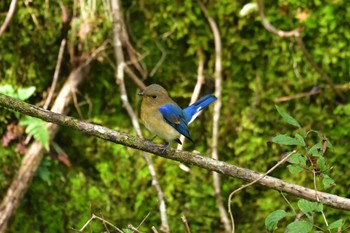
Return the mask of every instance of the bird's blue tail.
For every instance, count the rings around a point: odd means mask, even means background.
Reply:
[[[201,110],[205,108],[217,99],[215,96],[211,95],[206,95],[204,96],[191,105],[184,109],[183,108],[183,113],[185,117],[187,124],[190,124],[198,115]]]

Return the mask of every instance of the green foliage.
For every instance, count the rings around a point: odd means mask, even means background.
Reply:
[[[18,88],[16,91],[15,88],[13,86],[6,84],[8,85],[4,85],[0,86],[0,93],[4,94],[8,96],[22,100],[26,100],[27,99],[34,94],[36,88],[33,86],[21,88]]]
[[[45,125],[44,121],[40,120],[41,119],[31,117],[29,116],[24,116],[19,122],[20,125],[22,125],[26,127],[25,132],[29,135],[33,136],[35,139],[43,144],[46,150],[49,150],[49,133],[46,128]]]
[[[247,2],[227,0],[204,1],[209,14],[216,22],[220,31],[222,47],[223,85],[219,148],[220,160],[264,173],[280,159],[279,155],[297,149],[296,153],[289,158],[287,168],[281,167],[271,175],[314,189],[313,171],[316,171],[316,184],[329,192],[342,196],[348,196],[349,179],[348,158],[350,130],[350,112],[349,93],[346,89],[350,74],[350,50],[347,42],[350,38],[350,5],[345,1],[264,1],[267,19],[277,28],[287,31],[303,25],[302,37],[307,48],[317,63],[346,97],[345,101],[338,97],[327,82],[311,66],[293,38],[281,38],[266,31],[262,26],[257,12],[247,12],[243,18],[239,14]],[[51,156],[46,156],[30,188],[9,227],[8,232],[66,232],[73,228],[80,229],[94,212],[124,230],[129,223],[136,226],[148,215],[141,227],[144,232],[150,231],[150,226],[160,226],[157,198],[147,167],[139,152],[62,128],[54,140],[69,157],[72,167],[67,167]],[[46,97],[51,84],[61,40],[66,37],[67,41],[56,92],[61,87],[71,70],[87,58],[106,40],[111,41],[113,31],[107,5],[104,0],[93,6],[93,1],[80,1],[65,0],[58,2],[33,1],[28,4],[19,4],[8,28],[0,38],[0,80],[2,86],[9,84],[17,96],[19,88],[25,86],[36,87],[28,102],[40,105]],[[187,106],[197,78],[198,55],[201,51],[204,57],[205,79],[201,94],[213,93],[214,89],[215,52],[212,32],[196,1],[122,1],[130,42],[138,53],[138,59],[149,72],[145,84],[158,83],[166,87],[171,95],[182,107]],[[188,173],[181,170],[176,162],[152,156],[158,178],[165,195],[169,222],[172,232],[183,232],[180,217],[186,215],[192,232],[223,232],[212,186],[211,173],[195,167]],[[107,48],[97,56],[76,96],[76,103],[68,114],[127,133],[134,134],[131,122],[123,108],[114,78],[114,60],[112,47],[107,42]],[[285,210],[286,203],[278,192],[258,186],[238,194],[233,201],[236,232],[263,232],[264,222],[271,212],[278,211],[269,223],[276,232],[310,227],[310,220],[306,217],[295,223],[295,214]],[[212,109],[208,109],[189,127],[196,144],[185,143],[185,150],[200,150],[206,156],[210,155]],[[0,190],[6,190],[20,165],[22,157],[13,145],[6,148],[0,147]],[[324,207],[329,227],[334,232],[350,219],[341,211]],[[137,86],[126,76],[125,82],[133,109],[140,109]],[[5,109],[0,109],[0,133],[5,133],[8,125],[20,117]],[[222,196],[225,201],[233,188],[242,185],[242,181],[222,177]],[[328,230],[319,211],[308,212],[322,229]],[[93,232],[107,231],[100,221],[90,223]],[[296,98],[301,93],[306,93],[314,88],[321,90],[320,94]],[[1,12],[8,12],[9,1],[0,1]],[[289,101],[275,105],[278,97],[290,97]],[[281,124],[275,108],[288,124]],[[134,63],[126,52],[128,64]],[[309,159],[312,155],[315,159],[312,167]],[[288,196],[292,203],[298,203]],[[151,137],[146,130],[145,136]]]
[[[282,210],[277,210],[269,214],[265,220],[265,226],[268,232],[269,232],[273,231],[277,229],[277,225],[280,220],[286,217],[290,216],[294,216],[296,214],[287,213],[286,211]]]
[[[290,124],[297,127],[305,136],[305,138],[296,132],[295,137],[293,137],[286,135],[278,135],[272,138],[272,142],[282,145],[295,146],[300,146],[304,149],[304,153],[297,152],[291,155],[288,160],[291,164],[287,166],[290,173],[294,175],[304,171],[312,171],[315,177],[317,173],[321,179],[325,190],[335,185],[334,180],[327,174],[329,170],[325,163],[325,159],[324,154],[328,146],[332,149],[332,145],[324,136],[320,142],[316,143],[309,149],[305,142],[310,132],[315,132],[318,136],[322,135],[319,132],[312,130],[305,132],[296,120],[280,107],[276,106],[278,113]],[[308,218],[305,220],[297,220],[287,225],[286,230],[289,232],[315,232],[313,230],[315,223],[316,225],[314,215],[320,213],[324,214],[323,212],[324,208],[322,203],[311,202],[303,199],[298,201],[298,209]],[[265,221],[265,226],[268,231],[271,232],[276,230],[278,222],[285,217],[297,217],[294,208],[292,213],[288,213],[283,210],[277,210],[269,214]],[[342,227],[342,219],[333,224]],[[328,226],[328,231],[330,226]]]
[[[325,189],[335,185],[334,181],[329,175],[329,168],[326,166],[324,154],[327,148],[332,148],[332,144],[330,143],[328,139],[323,136],[322,137],[320,132],[313,130],[306,132],[296,120],[282,109],[276,105],[277,112],[290,124],[294,126],[298,127],[299,131],[303,133],[304,137],[297,133],[295,133],[295,137],[290,137],[292,136],[281,134],[276,136],[272,138],[272,142],[282,145],[289,145],[300,146],[304,148],[304,153],[296,153],[289,158],[290,165],[287,166],[288,170],[293,174],[301,173],[303,170],[307,171],[311,171],[315,174],[317,173],[321,179]],[[311,147],[305,143],[307,137],[311,132],[316,133],[320,137],[321,141],[311,146]]]

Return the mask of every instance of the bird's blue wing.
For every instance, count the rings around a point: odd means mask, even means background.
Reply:
[[[181,108],[175,105],[171,104],[167,104],[162,106],[158,109],[159,111],[162,115],[165,121],[178,131],[179,133],[183,135],[191,141],[193,142],[192,138],[190,136],[187,124],[185,117]]]
[[[212,95],[205,95],[194,103],[183,110],[183,112],[185,119],[186,123],[189,124],[198,116],[199,112],[217,99],[218,98]]]

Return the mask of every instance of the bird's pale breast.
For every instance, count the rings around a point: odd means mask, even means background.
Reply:
[[[178,132],[171,126],[166,122],[160,112],[155,108],[145,108],[141,105],[141,118],[146,128],[154,134],[161,138],[167,140],[165,141],[171,142],[176,139],[180,137],[180,133]]]

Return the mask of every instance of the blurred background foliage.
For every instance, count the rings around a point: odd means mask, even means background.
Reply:
[[[275,98],[294,95],[317,89],[323,91],[319,94],[290,100],[279,104],[301,123],[305,130],[313,129],[322,132],[332,143],[334,148],[326,153],[327,164],[337,185],[325,191],[350,198],[348,160],[350,125],[350,106],[348,89],[342,88],[345,99],[340,98],[311,66],[293,38],[280,38],[266,31],[262,26],[257,11],[240,18],[239,13],[247,1],[211,0],[204,2],[210,15],[214,18],[220,30],[223,50],[223,104],[220,122],[219,154],[221,160],[260,172],[264,172],[279,160],[282,153],[292,149],[269,144],[270,138],[279,133],[293,134],[296,130],[282,121],[275,109]],[[63,127],[55,139],[55,144],[68,155],[69,166],[48,153],[45,157],[33,182],[9,226],[8,232],[65,232],[82,227],[92,213],[102,216],[120,228],[125,228],[129,224],[136,226],[149,214],[140,229],[146,231],[160,224],[156,192],[152,185],[147,165],[138,151],[97,139]],[[112,40],[112,26],[109,13],[109,1],[62,0],[58,1],[19,1],[15,14],[7,30],[0,38],[0,85],[9,84],[15,88],[33,86],[37,89],[27,102],[42,105],[51,84],[61,40],[67,37],[69,47],[74,48],[74,54],[65,52],[58,87],[62,85],[77,60],[86,58],[104,42]],[[159,83],[168,89],[172,97],[182,106],[187,106],[196,81],[199,49],[203,52],[205,60],[205,81],[201,95],[214,91],[214,42],[210,28],[196,1],[154,0],[122,1],[123,9],[131,42],[142,58],[141,63],[149,72],[145,84]],[[337,86],[350,85],[350,5],[344,0],[321,1],[265,0],[265,9],[268,20],[279,29],[288,30],[303,26],[302,36],[305,44],[314,59]],[[223,232],[212,186],[211,172],[192,166],[189,173],[181,170],[176,162],[152,156],[160,184],[165,194],[169,224],[172,232],[184,232],[180,217],[185,215],[193,232]],[[77,96],[81,116],[77,110],[77,106],[73,107],[69,115],[131,134],[135,134],[128,116],[122,106],[114,76],[114,64],[113,49],[108,42],[106,50],[99,54]],[[280,193],[260,186],[252,186],[235,195],[232,205],[237,232],[264,232],[264,218],[275,209],[290,209]],[[4,195],[22,160],[14,142],[7,146],[0,146],[0,197]],[[211,138],[211,110],[207,110],[189,129],[197,144],[185,143],[185,150],[195,149],[209,156]],[[271,175],[312,188],[313,184],[311,171],[291,176],[284,164]],[[0,134],[5,135],[7,126],[18,121],[18,117],[11,111],[0,109]],[[240,180],[222,177],[223,196],[225,203],[230,192],[243,184]],[[137,86],[127,77],[126,85],[132,105],[138,110],[140,102]],[[325,214],[329,222],[342,218],[349,223],[348,213],[326,207]],[[103,224],[95,220],[92,224],[93,233],[103,231]],[[10,0],[0,1],[0,12],[8,11]],[[295,206],[297,199],[287,195],[288,200]],[[325,226],[321,218],[315,225]],[[145,136],[152,137],[146,130]]]

